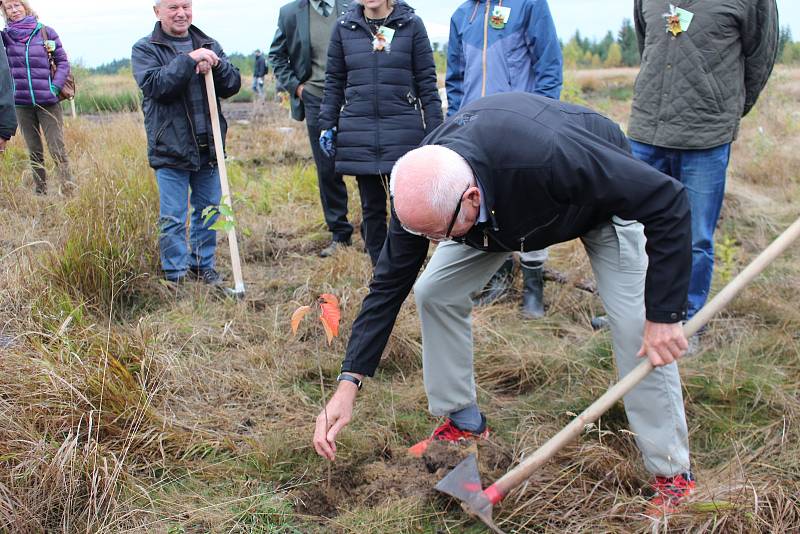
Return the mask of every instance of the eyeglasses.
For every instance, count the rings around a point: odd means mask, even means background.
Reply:
[[[452,217],[445,233],[444,236],[427,234],[414,231],[401,224],[401,227],[406,231],[414,235],[424,237],[435,242],[442,242],[452,240],[451,233],[456,223],[461,210],[464,194],[473,186],[469,184],[460,196]]]

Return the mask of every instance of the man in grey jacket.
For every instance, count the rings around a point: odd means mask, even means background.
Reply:
[[[631,119],[628,133],[635,156],[683,183],[688,191],[692,215],[692,271],[690,280],[688,318],[692,317],[706,302],[711,284],[714,261],[713,236],[723,201],[731,144],[737,137],[740,121],[754,106],[771,73],[777,54],[779,27],[776,0],[730,0],[714,2],[675,1],[674,5],[658,0],[634,0],[634,18],[642,61],[641,70],[636,81]]]
[[[345,13],[348,6],[348,0],[294,0],[281,7],[278,22],[278,27],[268,56],[278,85],[289,93],[293,118],[298,121],[306,120],[311,147],[317,171],[321,202],[326,223],[332,235],[332,242],[319,253],[321,257],[331,256],[339,247],[350,245],[353,228],[347,217],[347,190],[342,176],[335,173],[334,160],[324,155],[319,146],[320,129],[318,117],[322,100],[327,62],[328,45],[337,17]]]
[[[0,40],[0,153],[3,152],[7,143],[16,132],[17,126],[17,122],[14,103],[14,92],[12,79],[10,73],[8,61],[3,43]]]

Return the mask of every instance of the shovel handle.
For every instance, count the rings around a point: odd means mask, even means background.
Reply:
[[[211,120],[215,151],[219,171],[223,203],[224,201],[232,211],[232,201],[228,179],[225,158],[217,101],[212,71],[210,70],[204,76]],[[234,226],[227,233],[229,244],[231,260],[231,265],[234,277],[235,286],[234,293],[244,293],[244,284],[237,237]]]
[[[652,371],[654,366],[646,359],[612,387],[565,427],[516,467],[497,481],[484,492],[493,503],[498,502],[512,490],[524,482],[541,466],[548,461],[562,448],[579,437],[587,425],[595,422],[604,413],[635,387]],[[732,300],[736,295],[794,242],[800,235],[800,219],[798,219],[733,280],[710,301],[688,322],[684,326],[684,333],[686,337],[693,335]]]

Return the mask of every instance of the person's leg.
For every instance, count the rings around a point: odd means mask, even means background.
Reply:
[[[387,211],[388,177],[379,175],[356,176],[360,194],[362,210],[362,237],[374,268],[377,263],[387,234]]]
[[[436,416],[448,415],[476,404],[477,400],[473,370],[473,350],[471,317],[472,307],[471,294],[483,287],[491,276],[506,259],[506,253],[488,253],[454,242],[444,242],[439,245],[414,287],[414,293],[421,324],[423,347],[423,376],[431,413]]]
[[[206,223],[202,214],[205,209],[210,206],[220,206],[222,192],[218,166],[205,165],[198,171],[190,174],[190,202],[192,209],[190,233],[191,255],[189,262],[189,269],[200,273],[215,269],[215,256],[217,232],[210,229],[217,217],[212,218]]]
[[[46,181],[46,171],[44,165],[44,147],[43,147],[37,110],[34,106],[16,106],[17,119],[28,149],[35,184],[36,192],[40,194],[46,194],[47,190]]]
[[[188,197],[190,172],[176,169],[162,168],[156,170],[156,177],[159,189],[160,199],[160,236],[159,240],[162,266],[165,277],[170,280],[175,280],[185,276],[188,266],[188,249],[186,239],[186,223],[188,208]]]
[[[63,122],[63,114],[60,104],[54,104],[49,106],[37,107],[37,112],[42,129],[51,155],[56,164],[60,187],[70,189],[74,185],[69,167],[67,153],[64,141]]]
[[[332,234],[332,241],[349,244],[354,228],[347,218],[347,204],[348,198],[346,185],[341,175],[335,173],[335,159],[327,157],[321,150],[319,146],[319,138],[320,132],[318,120],[321,100],[309,93],[303,93],[309,139],[317,170],[319,190],[324,217],[328,227]]]
[[[642,343],[645,319],[644,288],[647,265],[647,258],[644,248],[645,239],[641,224],[630,221],[623,221],[615,217],[612,224],[603,224],[583,236],[582,240],[590,259],[602,301],[608,314],[619,377],[625,376],[642,361],[637,355]],[[657,476],[671,477],[690,470],[688,435],[679,373],[676,363],[654,370],[624,398],[625,411],[647,470]]]
[[[711,286],[714,264],[714,234],[722,207],[726,183],[726,174],[730,156],[730,143],[719,147],[706,150],[689,150],[679,151],[679,173],[675,177],[685,185],[688,194],[692,216],[692,272],[689,289],[689,305],[687,317],[691,318],[705,305]]]
[[[659,147],[630,140],[631,151],[634,157],[648,164],[661,172],[670,176],[675,177],[675,154],[673,150]]]

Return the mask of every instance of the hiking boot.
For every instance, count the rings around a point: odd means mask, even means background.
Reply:
[[[201,270],[192,267],[189,271],[193,279],[200,281],[212,287],[221,287],[224,283],[223,277],[213,268]]]
[[[599,315],[601,316],[596,316],[592,318],[590,323],[593,330],[597,331],[609,329],[610,327],[609,319],[607,315]]]
[[[463,443],[476,440],[487,439],[489,434],[485,416],[481,414],[481,428],[475,432],[462,430],[456,426],[450,418],[446,419],[446,421],[435,429],[430,437],[419,442],[408,449],[409,455],[417,458],[421,458],[431,443],[435,441],[446,441],[454,443]]]
[[[513,260],[510,256],[495,273],[485,287],[472,299],[475,306],[488,306],[499,300],[507,294],[511,288],[514,276],[513,267]]]
[[[326,258],[334,255],[339,248],[345,247],[349,247],[351,243],[343,241],[332,241],[330,244],[320,251],[319,257]]]
[[[672,513],[694,491],[696,484],[695,480],[691,472],[687,472],[670,477],[664,477],[656,476],[655,481],[651,483],[651,487],[654,493],[648,500],[651,507],[656,508],[663,513]]]

